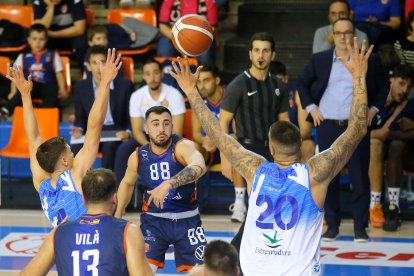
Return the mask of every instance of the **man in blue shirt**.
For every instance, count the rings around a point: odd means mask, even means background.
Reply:
[[[335,45],[335,49],[314,54],[298,80],[298,90],[302,105],[310,113],[310,117],[317,129],[318,144],[321,152],[331,147],[332,143],[347,129],[350,108],[353,97],[352,77],[337,57],[348,57],[349,53],[345,42],[355,36],[353,22],[347,18],[340,18],[333,25],[333,32]],[[351,205],[354,222],[355,242],[366,242],[369,238],[365,230],[368,224],[369,195],[369,178],[368,174],[370,146],[369,132],[358,146],[348,163],[349,173],[352,185],[352,194]],[[389,85],[387,75],[382,69],[378,56],[371,54],[366,78],[368,98],[368,124],[370,124],[374,117],[384,104],[388,92]],[[341,216],[340,209],[340,191],[339,174],[332,181],[329,186],[324,207],[328,229],[323,235],[323,240],[328,241],[335,240],[338,234]]]

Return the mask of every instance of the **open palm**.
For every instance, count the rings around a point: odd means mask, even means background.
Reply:
[[[24,77],[23,71],[21,66],[15,65],[14,67],[10,67],[9,73],[6,77],[12,82],[14,83],[22,95],[30,95],[33,85],[32,80],[30,75],[27,80]]]

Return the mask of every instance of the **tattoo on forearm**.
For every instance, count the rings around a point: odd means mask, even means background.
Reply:
[[[253,178],[255,171],[264,161],[265,159],[254,153],[248,154],[240,150],[241,145],[233,138],[222,130],[218,121],[214,115],[206,106],[201,97],[198,93],[191,93],[188,97],[194,112],[198,118],[203,128],[211,140],[225,156],[234,168],[247,179]]]
[[[198,177],[202,175],[203,171],[202,167],[201,167],[197,165],[193,165],[185,168],[177,174],[170,179],[170,184],[172,189],[176,188],[189,183],[193,182],[198,179]]]

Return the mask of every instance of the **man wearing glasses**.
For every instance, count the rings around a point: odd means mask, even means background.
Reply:
[[[311,59],[298,79],[298,91],[303,108],[309,113],[308,120],[314,123],[317,131],[319,150],[322,151],[330,147],[337,137],[341,135],[347,127],[348,117],[352,99],[352,77],[337,57],[348,57],[349,55],[346,45],[346,40],[351,40],[354,36],[354,24],[349,18],[341,18],[333,23],[334,49],[313,54]],[[365,229],[368,225],[370,196],[370,185],[368,173],[370,149],[370,136],[368,132],[356,149],[348,163],[349,176],[352,187],[351,207],[354,223],[355,242],[365,242],[369,240]],[[380,63],[378,56],[374,54],[370,56],[366,79],[368,98],[368,126],[376,114],[384,105],[389,88],[387,76]],[[330,182],[325,203],[325,216],[328,228],[321,238],[325,241],[334,241],[338,235],[341,217],[340,202],[340,191],[339,174]]]

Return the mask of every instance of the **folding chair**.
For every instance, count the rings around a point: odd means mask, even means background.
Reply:
[[[1,56],[0,57],[0,74],[4,76],[6,76],[8,74],[10,66],[11,66],[11,62],[9,57]]]
[[[122,24],[125,17],[130,17],[148,24],[154,27],[157,27],[157,20],[156,13],[154,9],[113,9],[108,12],[107,19],[107,23]],[[149,46],[141,48],[130,50],[120,50],[119,52],[123,55],[139,55],[147,52],[152,48]]]
[[[9,197],[12,199],[11,169],[10,158],[30,158],[27,137],[24,130],[23,107],[16,107],[14,113],[12,124],[11,133],[8,144],[0,151],[0,156],[7,158],[7,176],[9,187]],[[43,141],[55,137],[59,135],[59,108],[34,108],[35,116],[37,120],[40,133]],[[0,196],[1,194],[1,185],[0,187]]]
[[[134,64],[134,61],[132,57],[128,57],[122,56],[124,57],[121,57],[123,73],[124,77],[130,80],[135,84]]]

